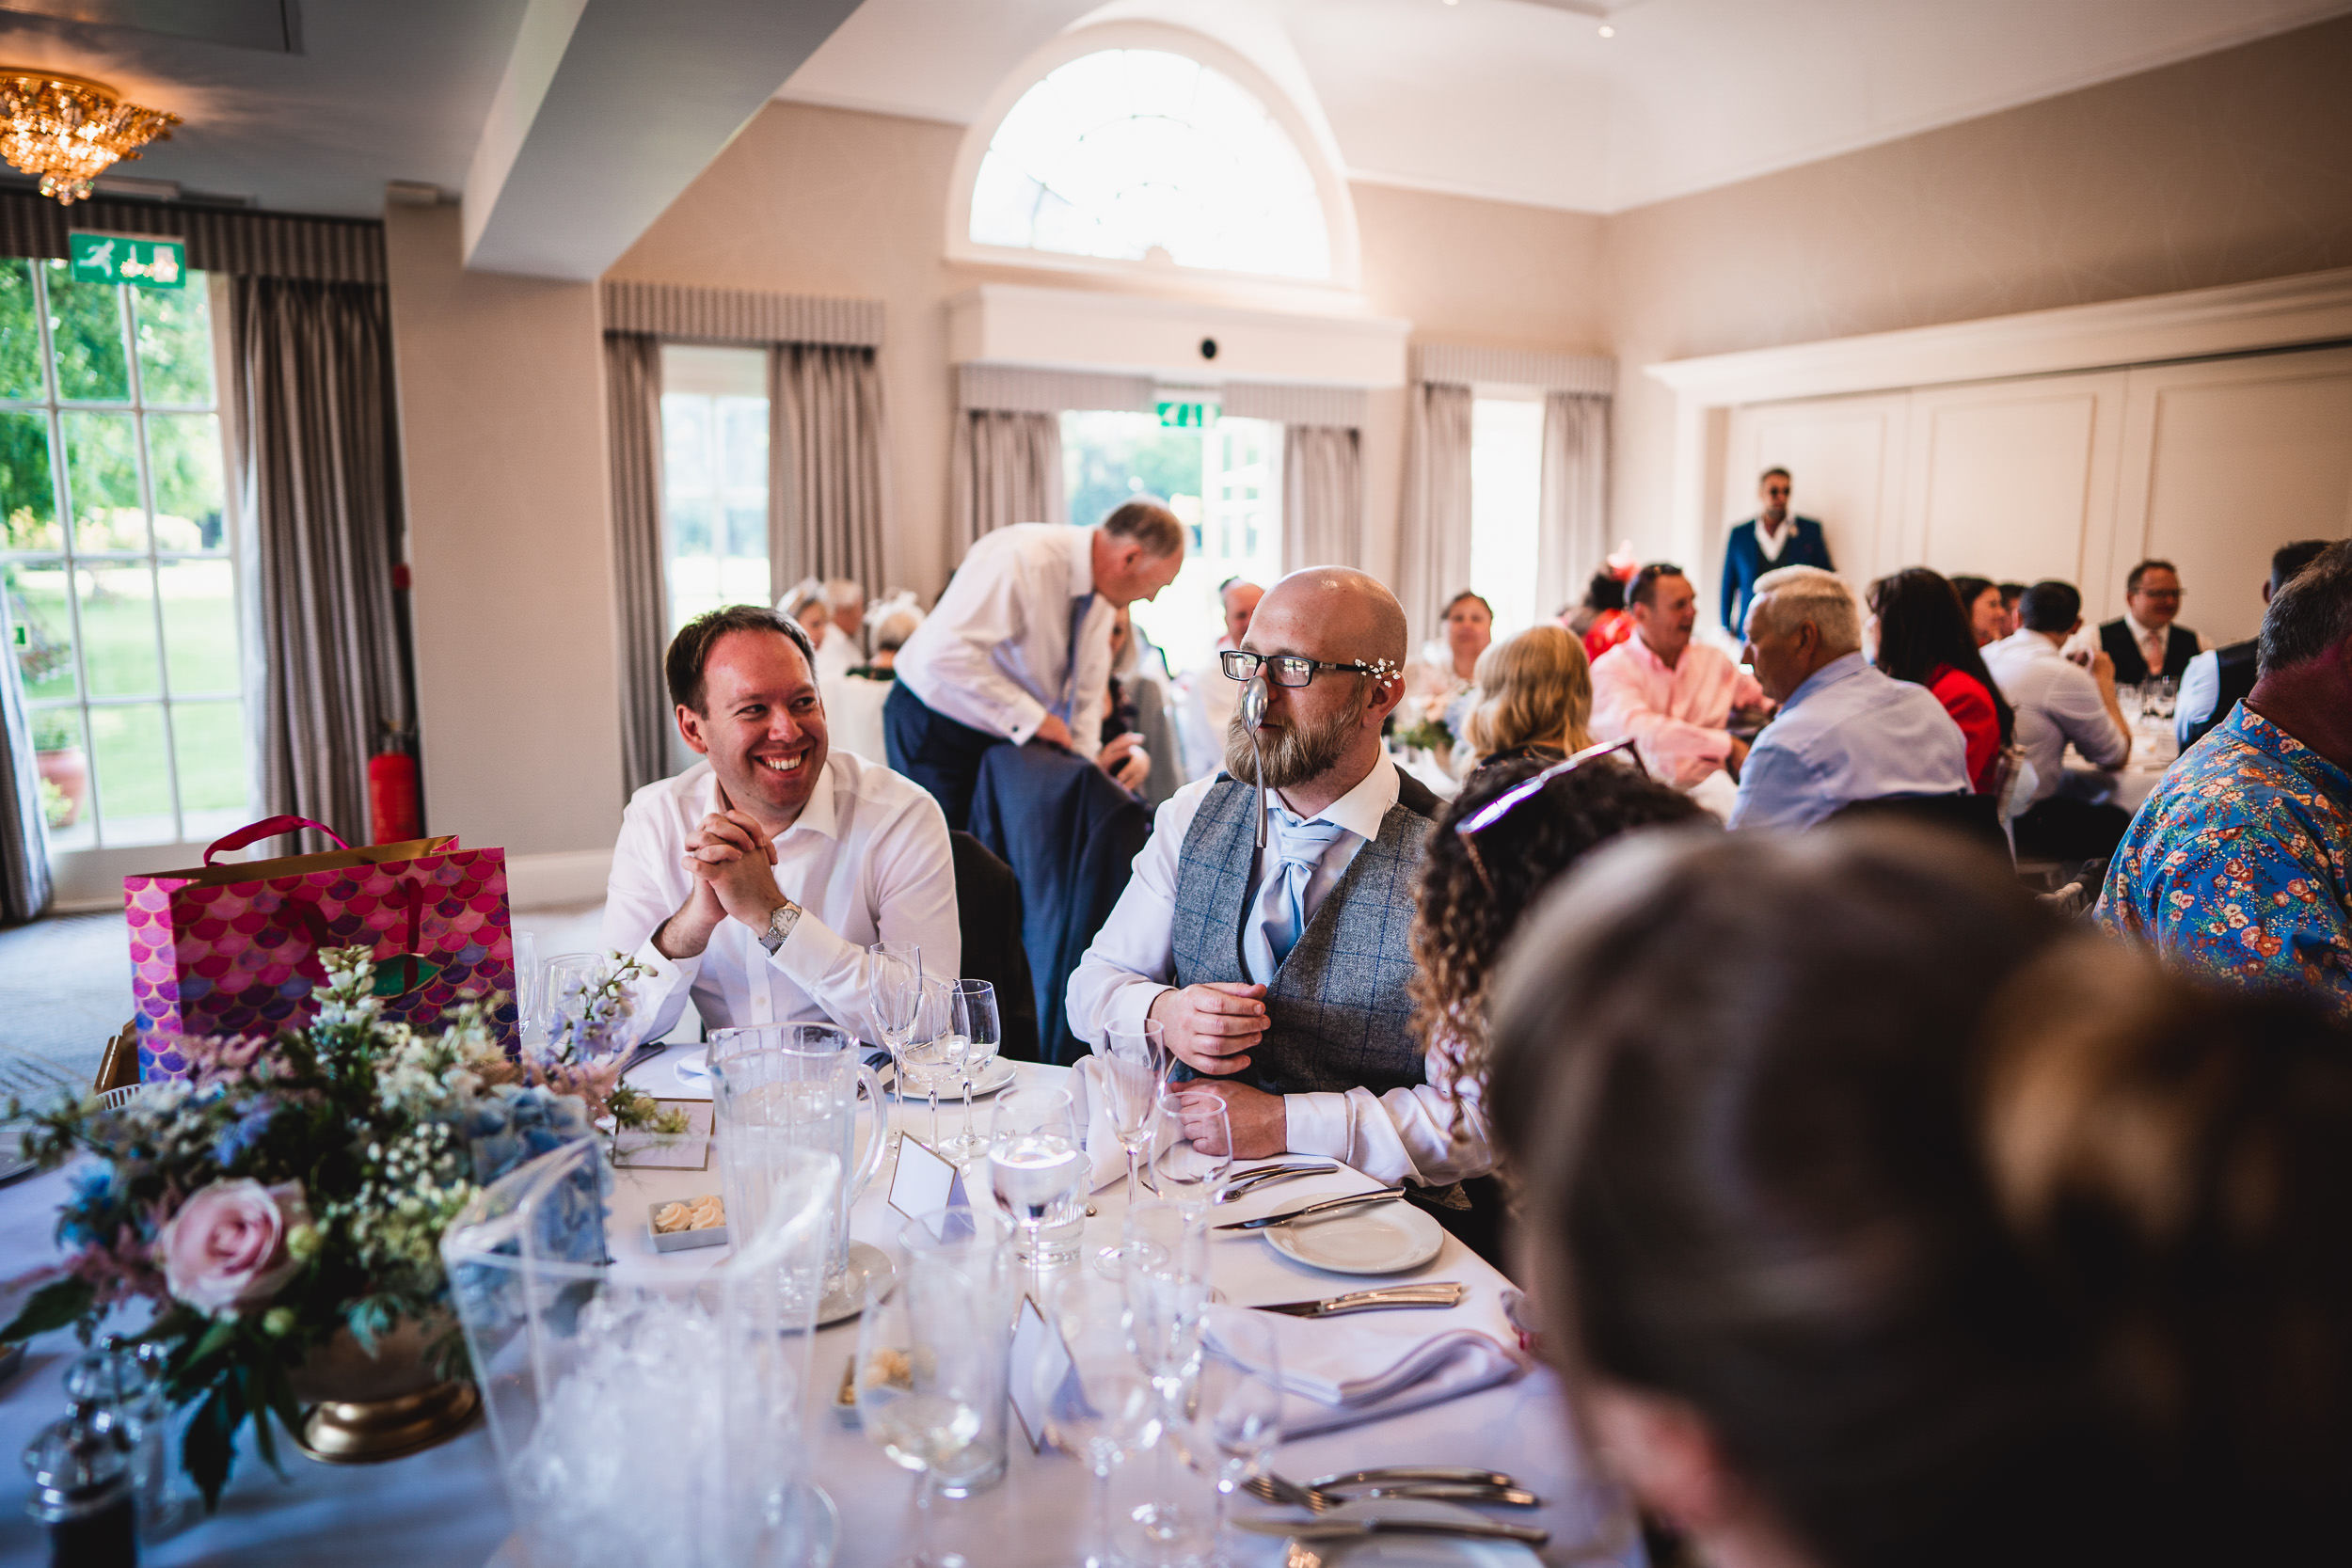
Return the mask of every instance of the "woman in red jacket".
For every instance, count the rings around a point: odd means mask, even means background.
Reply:
[[[1925,568],[1909,568],[1879,579],[1870,586],[1868,601],[1876,635],[1875,665],[1886,675],[1927,687],[1939,700],[1963,733],[1969,774],[1979,795],[1992,790],[2001,753],[2012,736],[2014,714],[1985,666],[1956,591],[1947,578]]]

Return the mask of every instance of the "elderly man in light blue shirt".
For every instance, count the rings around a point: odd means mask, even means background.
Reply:
[[[1805,829],[1856,801],[1888,798],[1966,794],[1971,789],[1963,734],[1937,698],[1924,687],[1890,678],[1867,663],[1860,651],[1859,612],[1851,594],[1833,573],[1794,565],[1758,578],[1745,625],[1749,658],[1765,691],[1782,705],[1745,759],[1729,824],[1732,828]]]

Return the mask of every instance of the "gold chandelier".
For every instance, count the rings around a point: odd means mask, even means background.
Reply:
[[[0,67],[0,159],[27,174],[40,176],[40,192],[68,205],[90,196],[90,181],[122,159],[139,157],[137,149],[155,139],[167,139],[182,117],[123,101],[110,86],[69,75]]]

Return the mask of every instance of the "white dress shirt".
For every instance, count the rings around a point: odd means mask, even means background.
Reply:
[[[926,974],[957,975],[961,957],[951,848],[943,815],[930,795],[896,772],[844,751],[833,751],[799,819],[774,840],[776,886],[805,911],[771,958],[759,943],[760,933],[731,918],[719,925],[702,955],[674,961],[655,949],[651,936],[688,898],[691,875],[684,866],[686,836],[717,807],[714,775],[708,761],[638,790],[628,805],[614,855],[603,924],[604,946],[635,955],[650,973],[639,985],[646,1020],[639,1038],[656,1040],[675,1026],[690,995],[710,1029],[767,1022],[832,1022],[869,1042],[881,1039],[868,1016],[868,944],[886,940],[919,942]]]
[[[829,680],[846,678],[850,671],[865,662],[857,639],[846,633],[839,626],[828,626],[823,643],[818,646],[815,672],[821,684]]]
[[[1114,607],[1093,593],[1090,558],[1094,530],[1029,522],[998,529],[975,542],[935,608],[899,651],[894,666],[897,678],[933,711],[981,731],[1025,743],[1048,715],[1061,715],[1072,733],[1074,750],[1090,759],[1100,748],[1099,724],[1075,716],[1100,716],[1108,688]],[[1076,640],[1076,667],[1071,665],[1073,605],[1082,598],[1088,603]]]
[[[1423,1084],[1375,1095],[1368,1088],[1285,1095],[1289,1152],[1339,1159],[1377,1179],[1443,1185],[1487,1171],[1492,1164],[1482,1099],[1472,1085],[1447,1091]],[[1066,1004],[1073,1033],[1097,1048],[1111,1026],[1137,1028],[1159,995],[1174,988],[1172,930],[1179,854],[1214,777],[1188,784],[1158,809],[1152,836],[1134,862],[1131,881],[1068,982]],[[1400,777],[1385,754],[1359,784],[1310,820],[1332,821],[1345,829],[1325,851],[1310,882],[1304,904],[1310,920],[1400,796]],[[1261,865],[1242,906],[1250,909],[1269,866]],[[1454,1136],[1457,1102],[1464,1113],[1463,1137]]]
[[[1183,761],[1187,780],[1212,776],[1222,767],[1226,731],[1246,685],[1228,678],[1221,668],[1220,655],[1234,645],[1221,637],[1206,663],[1185,674],[1182,683],[1180,739],[1184,750]]]
[[[2100,768],[2119,768],[2128,755],[2129,736],[2109,715],[2093,675],[2065,657],[2047,636],[2026,628],[1984,647],[1981,657],[2015,713],[2014,736],[2037,774],[2034,804],[2055,793],[2063,776],[2063,753],[2070,739],[2090,762]]]

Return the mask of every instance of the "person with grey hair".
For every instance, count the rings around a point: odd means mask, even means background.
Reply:
[[[1932,692],[1871,668],[1861,654],[1860,613],[1851,592],[1833,573],[1811,566],[1788,566],[1757,577],[1746,621],[1747,656],[1766,694],[1781,705],[1739,768],[1739,792],[1728,823],[1734,829],[1809,827],[1861,800],[1967,794],[1972,789],[1963,734]]]
[[[2171,967],[2219,984],[2298,995],[2352,1024],[2352,540],[2331,545],[2272,594],[2261,626],[2256,683],[2227,718],[2169,768],[2132,820],[2113,861],[2097,916],[2111,932],[2149,942]]]
[[[866,599],[864,587],[853,579],[837,578],[825,580],[821,586],[831,629],[818,646],[818,671],[820,681],[839,679],[865,663],[865,618]]]
[[[882,941],[913,941],[940,974],[959,973],[961,937],[951,844],[940,808],[910,780],[833,743],[811,641],[797,621],[763,606],[739,605],[703,614],[679,630],[665,657],[665,676],[680,739],[703,759],[678,775],[640,788],[627,805],[610,875],[601,946],[634,956],[646,972],[637,988],[642,1040],[660,1039],[679,1020],[690,995],[707,1027],[827,1021],[866,1040],[881,1038],[868,1012],[869,945]]]

